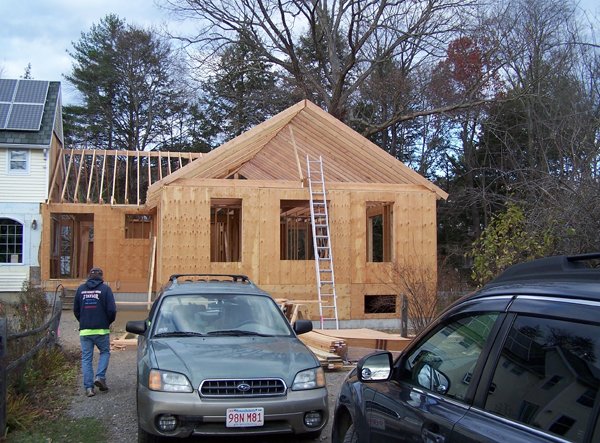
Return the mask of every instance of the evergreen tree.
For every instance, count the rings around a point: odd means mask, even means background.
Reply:
[[[292,104],[293,100],[279,87],[279,77],[270,64],[251,46],[250,47],[241,36],[235,44],[227,47],[221,52],[213,72],[203,84],[204,94],[203,99],[203,106],[195,109],[199,116],[206,122],[205,127],[209,130],[202,135],[209,138],[213,148],[237,136],[274,115]]]
[[[111,149],[146,150],[153,148],[160,148],[159,143],[164,143],[165,124],[186,105],[181,88],[176,82],[174,75],[179,64],[168,42],[150,30],[146,30],[130,25],[115,15],[108,15],[86,33],[82,33],[80,40],[74,43],[70,54],[73,58],[73,70],[65,77],[80,92],[83,104],[65,108],[65,130],[68,144],[79,146],[87,146]]]

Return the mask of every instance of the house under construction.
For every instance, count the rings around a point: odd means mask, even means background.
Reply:
[[[173,273],[244,274],[276,298],[303,301],[312,319],[325,318],[342,321],[397,319],[403,289],[396,274],[403,269],[426,269],[434,284],[436,264],[436,201],[448,197],[441,189],[309,101],[302,101],[207,154],[140,153],[117,151],[60,151],[47,203],[42,208],[44,220],[41,251],[42,281],[49,292],[61,284],[69,289],[78,286],[92,266],[100,266],[120,303],[150,300]]]

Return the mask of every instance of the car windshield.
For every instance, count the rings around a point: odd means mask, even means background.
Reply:
[[[210,336],[233,336],[238,335],[253,336],[264,336],[291,335],[291,330],[289,324],[275,303],[267,297],[252,295],[227,294],[209,295],[186,295],[166,296],[158,308],[153,322],[155,326],[152,334],[156,337]]]

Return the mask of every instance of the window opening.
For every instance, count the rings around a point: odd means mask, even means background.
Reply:
[[[153,220],[152,215],[144,214],[125,214],[125,238],[130,239],[148,239],[153,231]]]
[[[397,295],[364,295],[364,314],[381,313],[396,313],[396,303]]]
[[[17,221],[7,218],[0,218],[0,263],[12,263],[14,264],[23,263],[23,225]]]
[[[51,214],[51,248],[50,271],[50,278],[85,278],[93,265],[93,249],[94,237],[93,214]]]
[[[310,210],[310,202],[307,200],[282,200],[280,204],[280,260],[310,260],[314,259]]]
[[[241,231],[242,203],[241,199],[211,199],[211,262],[237,262],[241,261]]]
[[[385,202],[367,202],[367,262],[390,262],[392,259],[392,243],[393,245],[392,227],[393,203]]]

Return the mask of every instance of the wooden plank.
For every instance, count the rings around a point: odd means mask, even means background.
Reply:
[[[96,155],[96,151],[94,151],[92,157],[92,159],[90,167],[90,171],[87,190],[86,195],[86,202],[90,204],[90,196],[92,184],[94,173]],[[82,157],[82,162],[83,160],[83,155]]]
[[[307,346],[319,360],[320,364],[323,369],[330,370],[338,370],[344,368],[344,362],[342,358],[335,354],[329,353],[316,348],[312,348],[311,346]]]
[[[336,337],[326,336],[315,331],[311,331],[298,336],[306,345],[319,350],[336,355],[344,359],[347,354],[347,345],[345,340]]]
[[[157,241],[156,236],[152,236],[152,248],[150,258],[149,268],[148,289],[147,297],[148,307],[150,306],[152,291],[154,275],[155,264],[156,254],[156,249]]]
[[[83,168],[83,156],[80,156],[80,162],[77,174],[76,183],[75,185],[74,198],[75,201],[78,201],[78,192],[80,181],[81,176]]]
[[[64,182],[62,185],[63,186],[60,201],[63,202],[64,200],[65,193],[67,189],[67,183],[70,173],[73,160],[73,149],[71,149],[71,153],[69,159],[66,175]]]
[[[113,174],[112,191],[110,201],[111,204],[114,204],[116,202],[115,195],[116,184],[117,172],[117,165],[118,161],[117,154],[115,151],[114,158]]]
[[[99,203],[103,203],[103,196],[102,198],[103,192],[104,182],[106,166],[106,162],[107,156],[106,158],[106,154],[104,151],[102,165],[102,170],[100,182],[99,195]]]
[[[140,168],[141,170],[140,156],[139,151],[137,151],[138,155],[137,154],[136,176],[137,180],[136,180],[137,200],[137,204],[139,207],[140,203]]]
[[[125,192],[124,203],[129,204],[128,192],[129,190],[129,157],[128,155],[125,159]]]
[[[357,329],[342,329],[334,330],[316,329],[311,331],[332,338],[343,339],[349,348],[355,347],[368,348],[376,350],[402,351],[412,340],[412,338],[403,338],[398,335],[390,334],[383,332],[365,328]]]

